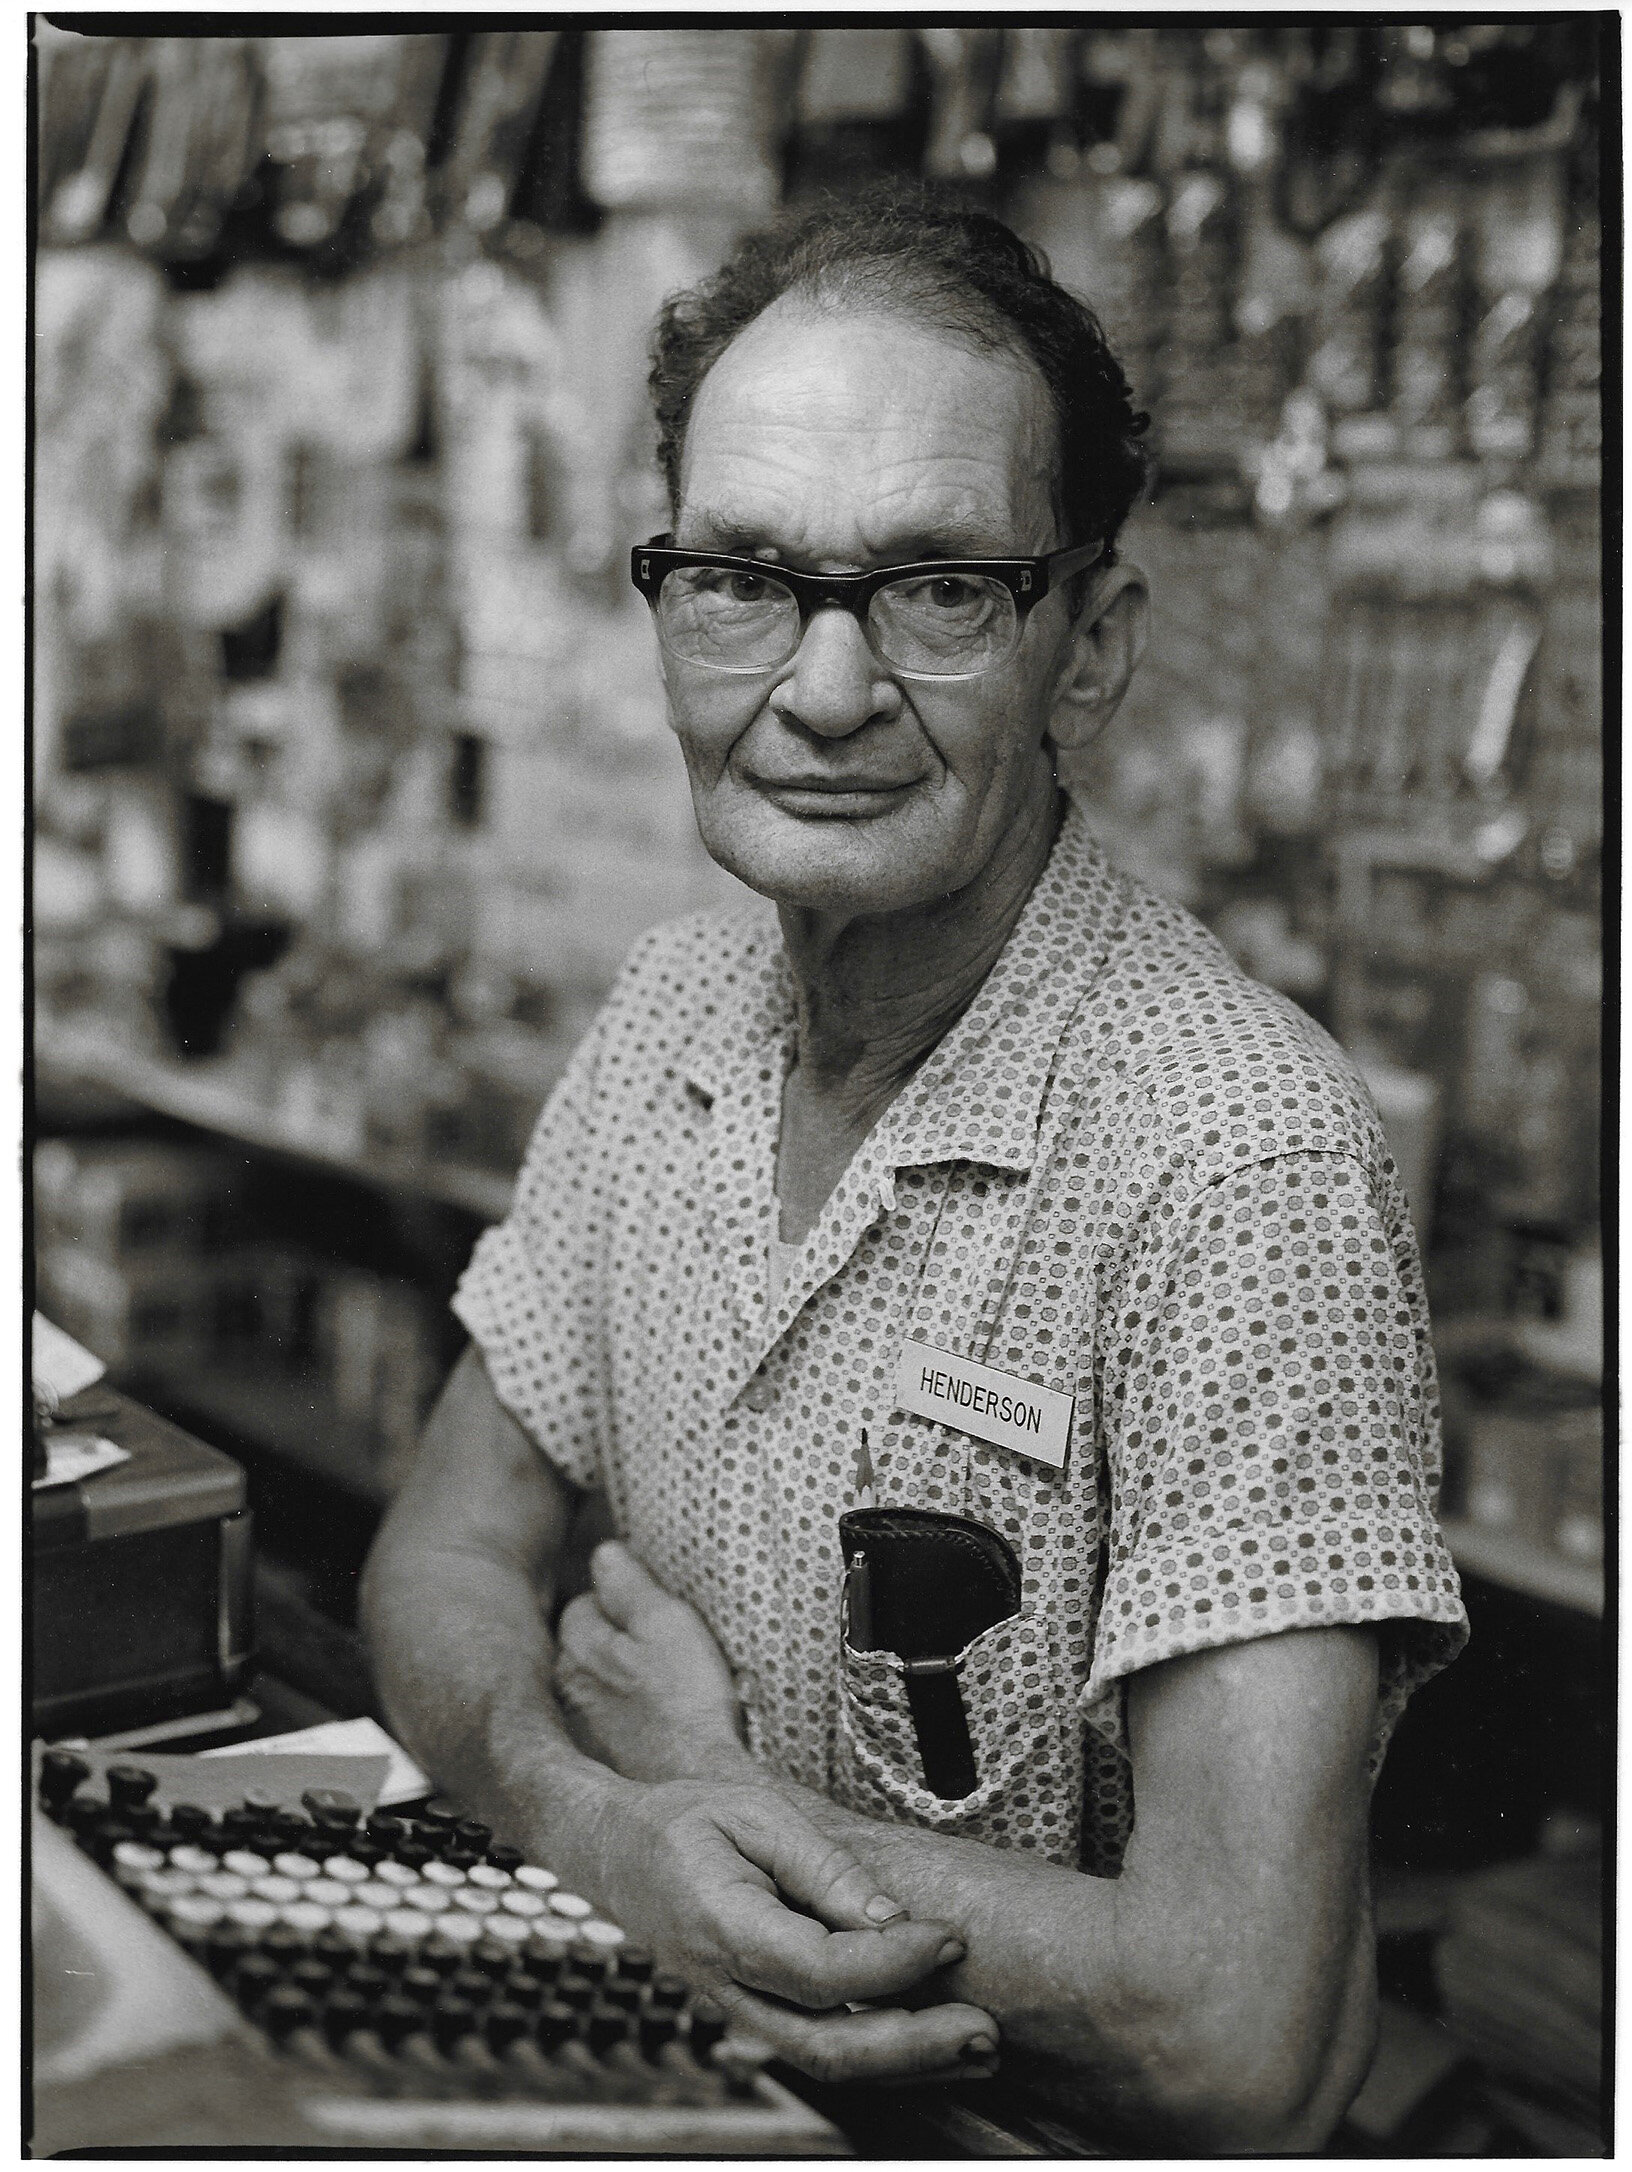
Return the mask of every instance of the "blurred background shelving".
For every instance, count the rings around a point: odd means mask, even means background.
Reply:
[[[1394,1938],[1395,1991],[1418,2018],[1472,2011],[1450,1868],[1581,1859],[1602,1806],[1603,1414],[1598,1120],[1602,937],[1601,280],[1619,237],[1600,196],[1600,87],[1613,19],[1262,24],[383,30],[371,35],[89,35],[37,17],[32,921],[37,1298],[136,1389],[245,1457],[272,1566],[345,1617],[362,1553],[456,1342],[444,1303],[477,1229],[500,1214],[536,1112],[632,939],[653,920],[739,895],[697,844],[626,549],[665,524],[644,404],[645,338],[654,307],[779,204],[893,173],[1000,212],[1100,309],[1151,417],[1158,476],[1126,539],[1156,592],[1152,649],[1120,719],[1069,778],[1120,863],[1195,909],[1250,970],[1300,1001],[1354,1053],[1379,1101],[1421,1232],[1444,1380],[1447,1527],[1469,1583],[1474,1648],[1409,1714],[1377,1800],[1382,1871],[1440,1896],[1434,1930]],[[1439,2073],[1388,2134],[1434,2118],[1474,2149],[1590,2125],[1579,2060],[1530,2074],[1499,2018],[1466,2039],[1511,2080],[1471,2110]]]

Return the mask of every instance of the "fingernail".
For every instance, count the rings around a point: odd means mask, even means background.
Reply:
[[[966,1957],[967,1947],[961,1939],[953,1937],[944,1942],[937,1956],[937,1966],[950,1966],[962,1961]]]
[[[909,1915],[908,1909],[892,1899],[882,1895],[874,1896],[867,1904],[864,1911],[869,1920],[880,1927],[907,1919]]]
[[[998,2048],[995,2039],[987,2035],[982,2034],[968,2040],[963,2047],[959,2057],[966,2061],[994,2058]]]

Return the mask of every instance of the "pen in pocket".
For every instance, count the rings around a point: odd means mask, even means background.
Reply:
[[[874,1473],[871,1461],[867,1428],[861,1428],[855,1467],[854,1482],[855,1507],[859,1509],[872,1508],[875,1504]]]
[[[846,1602],[846,1634],[850,1647],[855,1650],[873,1650],[872,1595],[870,1569],[865,1551],[858,1550],[853,1556],[846,1574],[845,1592]]]

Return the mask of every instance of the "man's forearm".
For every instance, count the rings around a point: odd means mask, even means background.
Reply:
[[[1208,1937],[1193,1923],[1175,1924],[1160,1897],[1134,1875],[1108,1881],[952,1836],[875,1821],[752,1768],[830,1836],[848,1846],[909,1908],[934,1908],[960,1928],[969,1956],[946,1980],[946,1991],[990,2011],[1002,2026],[1005,2074],[1028,2081],[1070,2111],[1146,2149],[1318,2148],[1341,2115],[1370,2055],[1372,1963],[1364,1937],[1335,1975],[1341,1991],[1332,2015],[1289,2010],[1279,2027],[1272,2017],[1278,1987],[1235,1983],[1240,1945],[1223,1919]],[[1312,2064],[1308,2086],[1287,2074],[1255,2071],[1254,2039],[1267,2043],[1273,2064],[1290,2064],[1305,2034],[1330,2039],[1329,2056]],[[1243,2014],[1242,1999],[1257,2001],[1257,2014]]]
[[[572,1843],[597,1821],[617,1780],[573,1744],[550,1686],[555,1652],[539,1598],[520,1571],[471,1549],[415,1547],[411,1561],[395,1562],[388,1531],[367,1571],[364,1604],[378,1687],[394,1729],[426,1769],[437,1777],[457,1776],[459,1798],[499,1829],[552,1855],[565,1875],[584,1875]]]

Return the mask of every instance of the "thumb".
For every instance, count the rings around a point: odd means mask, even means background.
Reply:
[[[773,1880],[779,1892],[832,1929],[874,1929],[908,1920],[909,1910],[881,1890],[877,1879],[845,1845],[826,1836],[794,1806],[771,1795],[763,1801],[751,1798],[735,1805],[729,1822],[730,1836],[742,1854]]]
[[[627,1546],[613,1539],[597,1545],[590,1558],[590,1572],[597,1602],[605,1615],[617,1628],[632,1632],[656,1609],[676,1603]]]

